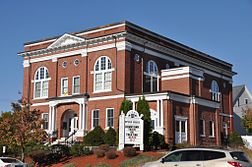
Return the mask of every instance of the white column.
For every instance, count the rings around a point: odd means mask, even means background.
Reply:
[[[160,116],[160,103],[159,102],[161,101],[157,100],[156,102],[157,104],[156,105],[157,109],[156,110],[158,114],[158,121],[157,126],[160,127],[160,120],[161,122],[160,118],[161,114]],[[156,126],[156,125],[155,124],[155,126]]]
[[[55,129],[56,119],[56,115],[55,106],[53,106],[52,109],[52,131],[55,131],[56,127]]]
[[[53,107],[49,106],[49,125],[48,126],[50,127],[48,127],[50,134],[52,130],[52,112],[51,108]]]
[[[79,129],[83,129],[83,122],[82,124],[83,120],[82,118],[84,117],[82,116],[83,114],[83,105],[81,102],[79,105]]]
[[[136,110],[135,107],[136,109],[135,102],[135,101],[132,101],[133,105],[133,110],[135,111]],[[121,111],[120,110],[120,112],[121,112]]]
[[[160,107],[161,105],[160,110],[161,108],[160,114],[161,112],[161,125],[160,125],[163,129],[164,125],[164,115],[163,111],[164,113],[163,108],[163,98],[161,101]]]

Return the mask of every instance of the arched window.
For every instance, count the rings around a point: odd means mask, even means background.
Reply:
[[[48,92],[49,80],[49,76],[48,71],[46,67],[41,67],[38,69],[37,70],[35,74],[34,85],[34,98],[43,98],[48,97]]]
[[[154,61],[150,60],[151,61],[148,61],[146,68],[146,72],[144,72],[145,76],[145,83],[144,88],[145,92],[154,92],[159,91],[159,82],[158,77],[159,79],[158,73],[158,69],[157,65]]]
[[[213,80],[211,84],[211,92],[210,90],[211,94],[211,99],[215,101],[220,101],[219,95],[220,97],[220,95],[218,83],[214,80]]]
[[[100,59],[99,57],[94,66],[94,90],[95,92],[110,91],[112,87],[112,65],[111,61],[108,57],[104,56],[100,57]]]

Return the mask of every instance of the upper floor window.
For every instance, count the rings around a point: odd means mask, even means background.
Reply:
[[[154,61],[150,60],[151,61],[148,61],[146,68],[146,72],[144,72],[145,76],[145,81],[144,88],[145,92],[154,92],[159,91],[159,82],[158,77],[159,79],[158,73],[158,69],[157,65]]]
[[[75,94],[79,94],[80,92],[80,76],[74,76],[73,79],[73,84],[72,93]]]
[[[68,78],[62,78],[61,81],[61,95],[64,96],[68,95]]]
[[[95,64],[94,69],[94,90],[95,92],[110,91],[112,87],[112,65],[111,61],[108,57],[104,56],[103,56],[99,58],[98,59]]]
[[[215,101],[220,101],[220,95],[218,83],[214,80],[213,80],[211,84],[211,99]]]
[[[48,71],[46,67],[41,67],[38,69],[37,70],[35,74],[34,85],[34,98],[41,98],[48,97],[48,90],[49,80],[49,76]]]

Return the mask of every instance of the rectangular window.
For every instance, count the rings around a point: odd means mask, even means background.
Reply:
[[[61,81],[61,95],[65,96],[68,95],[68,78],[62,78]]]
[[[215,128],[214,121],[209,121],[209,137],[214,137],[215,136],[214,133],[215,132],[214,129]]]
[[[114,125],[114,109],[107,109],[106,116],[107,120],[106,118],[107,121],[106,124],[107,122],[106,127],[113,127]]]
[[[200,136],[205,136],[205,120],[201,119],[200,122],[200,126],[199,130],[200,132]]]
[[[35,85],[35,98],[36,98],[40,97],[41,87],[41,82],[36,82]]]
[[[43,122],[44,120],[43,125],[43,129],[48,129],[48,119],[49,121],[48,117],[48,113],[43,113],[42,116]]]
[[[93,115],[93,120],[92,125],[93,123],[92,127],[95,128],[97,126],[99,126],[99,110],[93,110],[92,117]]]
[[[102,73],[99,73],[95,74],[95,91],[99,91],[102,90]]]
[[[79,76],[75,76],[74,78],[73,76],[73,94],[79,94],[80,92],[80,77]]]
[[[111,89],[111,85],[112,73],[110,72],[105,72],[104,75],[104,90],[110,90]]]
[[[42,84],[42,95],[43,97],[47,97],[48,95],[48,81],[43,81]]]

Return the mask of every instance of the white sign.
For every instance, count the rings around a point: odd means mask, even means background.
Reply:
[[[135,148],[136,147],[140,147],[140,150],[143,150],[143,120],[141,119],[143,116],[142,114],[139,116],[138,112],[133,110],[129,110],[126,115],[122,112],[120,116],[119,117],[119,150],[121,150],[123,149],[125,144],[133,144]]]

